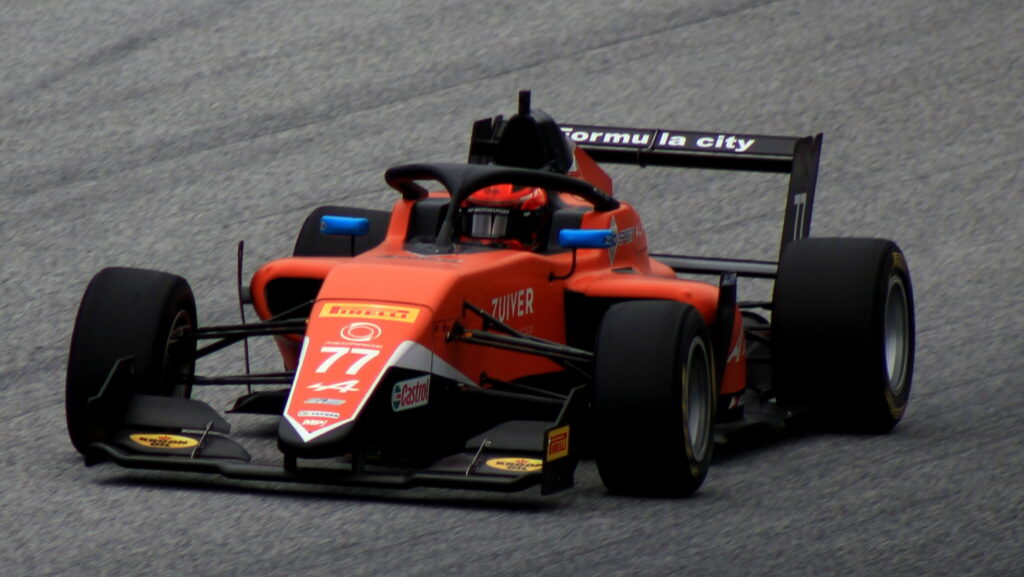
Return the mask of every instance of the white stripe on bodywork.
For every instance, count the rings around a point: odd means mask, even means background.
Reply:
[[[296,373],[285,409],[284,416],[305,443],[354,420],[361,412],[389,368],[394,367],[419,371],[439,376],[459,382],[474,385],[475,383],[454,367],[436,355],[428,348],[414,341],[408,340],[399,344],[361,400],[352,417],[310,433],[288,414],[293,396],[309,341],[308,336],[304,340]]]

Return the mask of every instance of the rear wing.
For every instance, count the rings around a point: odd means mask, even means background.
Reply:
[[[744,134],[570,124],[563,124],[558,127],[566,138],[599,163],[614,163],[641,166],[661,166],[789,174],[790,178],[779,250],[780,255],[789,242],[809,236],[823,135],[799,137]],[[732,271],[744,276],[775,277],[776,262],[661,255],[652,255],[680,272],[703,272],[714,273]],[[470,150],[470,163],[493,163],[494,150],[501,146],[503,129],[509,122],[499,116],[474,122]]]
[[[663,166],[790,174],[790,178],[779,250],[780,256],[788,242],[809,236],[814,197],[823,138],[822,134],[800,137],[701,132],[659,129],[643,129],[570,124],[562,124],[561,129],[568,139],[582,149],[597,162],[627,164],[642,166]],[[709,259],[697,259],[692,265],[701,267]],[[764,267],[752,266],[751,273]]]

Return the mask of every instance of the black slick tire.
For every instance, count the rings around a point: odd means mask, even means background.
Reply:
[[[198,326],[194,295],[185,279],[168,273],[132,268],[105,268],[95,275],[87,287],[80,305],[71,339],[66,379],[65,403],[68,432],[74,447],[84,455],[89,443],[104,435],[111,424],[98,422],[90,412],[88,400],[99,393],[118,360],[131,356],[133,363],[130,390],[124,393],[188,397],[191,392],[190,379],[194,373],[196,342],[187,335]]]
[[[669,301],[630,301],[611,306],[600,324],[595,355],[595,384],[593,413],[595,458],[602,481],[610,492],[631,495],[680,497],[692,495],[703,483],[711,460],[717,384],[710,338],[700,313],[690,305]]]
[[[814,420],[834,430],[867,433],[883,433],[892,429],[903,416],[909,400],[914,364],[915,328],[913,291],[907,261],[895,242],[882,239],[840,238],[810,238],[789,243],[781,258],[773,298],[772,329],[772,375],[781,403],[815,409],[818,417]]]

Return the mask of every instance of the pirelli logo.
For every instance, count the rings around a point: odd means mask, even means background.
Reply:
[[[902,253],[898,252],[893,252],[892,254],[894,265],[897,269],[898,268],[906,270],[907,266],[906,261]]]
[[[325,303],[321,309],[319,316],[333,318],[353,318],[392,321],[411,323],[415,322],[420,311],[415,308],[386,305],[381,305],[361,303]]]
[[[550,462],[560,458],[569,456],[569,440],[570,426],[564,426],[551,430],[548,434],[547,461]]]

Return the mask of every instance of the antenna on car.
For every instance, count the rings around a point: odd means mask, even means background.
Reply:
[[[531,101],[531,90],[521,90],[518,94],[518,114],[522,115],[526,115],[530,113]]]

